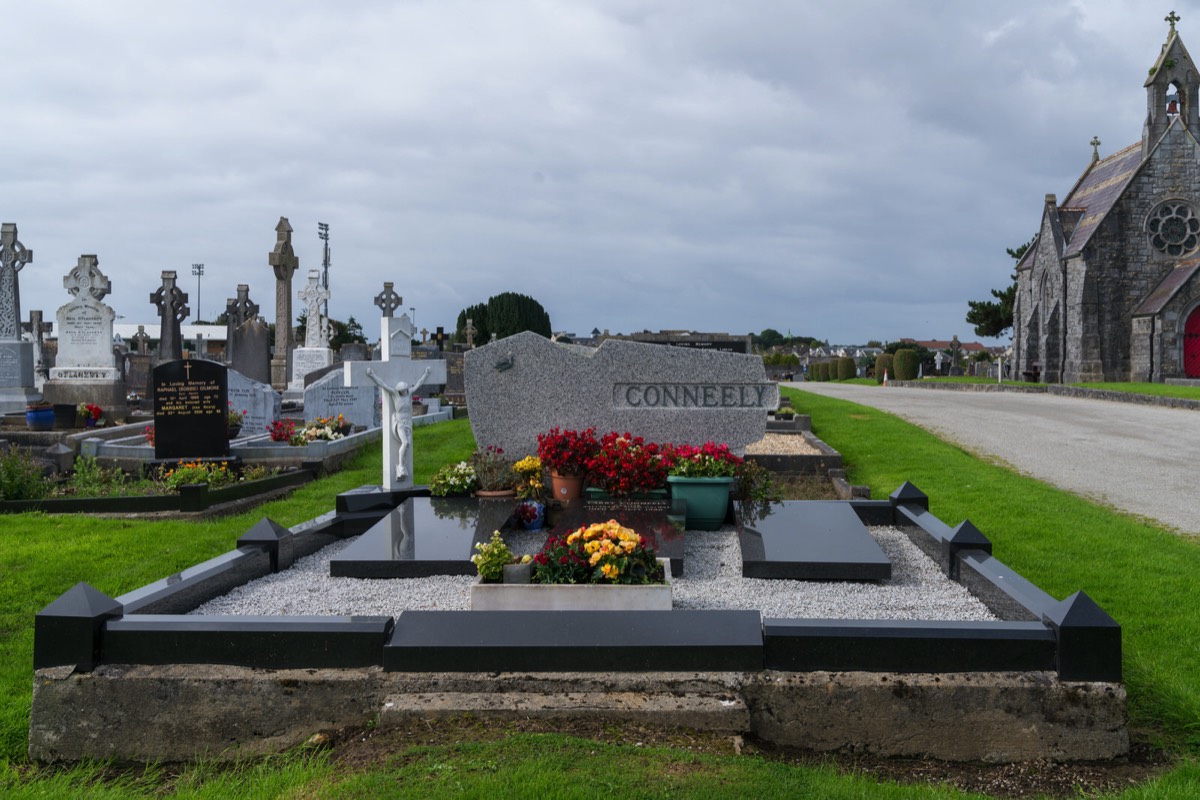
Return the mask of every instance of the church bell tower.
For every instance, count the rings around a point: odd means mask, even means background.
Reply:
[[[1148,111],[1143,133],[1143,159],[1147,156],[1174,120],[1178,117],[1191,133],[1200,142],[1200,76],[1175,27],[1180,18],[1173,10],[1165,19],[1171,26],[1157,62],[1150,69],[1144,85],[1147,91]]]

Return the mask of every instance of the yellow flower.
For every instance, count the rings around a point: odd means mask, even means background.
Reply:
[[[606,564],[601,567],[602,574],[607,578],[614,581],[619,573],[618,568],[612,564]]]

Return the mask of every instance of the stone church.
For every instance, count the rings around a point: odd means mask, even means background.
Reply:
[[[1094,158],[1060,204],[1053,193],[1046,196],[1038,235],[1017,266],[1017,290],[1014,305],[1014,360],[1016,370],[1046,382],[1113,381],[1158,381],[1200,377],[1200,191],[1200,74],[1174,27],[1179,18],[1172,11],[1167,39],[1146,80],[1147,114],[1141,141],[1100,159],[1098,138],[1092,140]]]

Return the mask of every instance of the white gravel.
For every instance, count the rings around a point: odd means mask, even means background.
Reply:
[[[992,621],[996,619],[981,602],[943,575],[932,560],[911,543],[903,532],[886,526],[869,529],[893,563],[893,578],[884,582],[816,582],[741,578],[741,562],[736,533],[730,526],[715,532],[688,531],[685,556],[686,577],[673,580],[674,607],[698,609],[759,609],[764,617],[805,618]],[[296,562],[290,570],[255,580],[197,608],[193,614],[282,615],[397,615],[404,610],[469,610],[472,576],[445,576],[404,579],[330,578],[329,559],[354,541],[348,538]],[[536,552],[545,534],[519,534],[507,540],[511,549],[516,553]]]

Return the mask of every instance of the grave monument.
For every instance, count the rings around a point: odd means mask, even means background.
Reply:
[[[245,284],[238,284],[237,298],[228,300],[226,309],[227,319],[227,360],[231,368],[257,382],[271,383],[269,329],[259,314],[259,305],[251,301],[248,295],[249,287]]]
[[[29,321],[22,324],[22,330],[30,335],[33,350],[34,372],[34,381],[35,387],[39,388],[43,385],[48,373],[48,366],[46,362],[45,343],[45,337],[53,331],[53,324],[43,320],[43,312],[39,308],[29,311]]]
[[[413,361],[411,357],[411,341],[413,326],[407,315],[395,319],[385,315],[381,342],[382,360],[366,362],[345,362],[343,374],[345,387],[356,387],[373,384],[378,387],[382,395],[383,447],[382,487],[386,492],[407,489],[413,487],[411,442],[412,420],[412,396],[421,386],[446,383],[446,364],[441,360]],[[387,302],[379,306],[386,311]]]
[[[0,227],[0,412],[23,410],[26,404],[36,399],[33,344],[22,340],[18,274],[24,265],[33,260],[33,253],[19,242],[16,223],[3,223]]]
[[[701,445],[710,440],[722,442],[738,453],[765,435],[767,411],[779,405],[779,387],[767,380],[762,359],[753,355],[675,347],[608,339],[597,348],[555,343],[533,332],[524,332],[465,352],[465,388],[475,440],[480,446],[497,445],[515,457],[537,452],[537,435],[554,427],[579,430],[594,426],[600,431],[627,431],[651,441]]]
[[[129,391],[135,393],[141,397],[148,397],[150,389],[150,371],[152,367],[152,358],[149,348],[150,337],[145,330],[145,326],[139,324],[137,332],[131,337],[132,351],[125,354],[125,370],[126,380]]]
[[[288,373],[292,333],[291,320],[291,284],[292,276],[300,264],[292,248],[291,235],[293,230],[286,217],[281,217],[276,227],[277,239],[275,247],[268,257],[268,261],[274,272],[276,279],[276,310],[275,347],[270,366],[271,372],[271,384],[277,390],[282,391],[288,388]]]
[[[94,255],[81,255],[76,266],[64,278],[64,286],[72,296],[72,300],[57,310],[58,348],[55,367],[51,368],[43,390],[46,400],[56,404],[95,403],[105,410],[123,417],[126,404],[126,386],[122,378],[122,369],[116,365],[112,347],[114,311],[101,301],[111,290],[110,280],[98,269],[98,258]]]
[[[164,270],[161,274],[162,284],[156,291],[150,294],[150,302],[157,307],[160,318],[160,327],[159,344],[154,362],[156,365],[182,358],[182,345],[180,324],[188,315],[190,311],[187,305],[188,295],[176,286],[177,273],[172,270]]]
[[[155,459],[210,458],[229,457],[227,432],[228,396],[227,370],[224,365],[208,360],[181,359],[160,364],[153,369],[152,388],[154,397]]]
[[[329,299],[329,291],[321,285],[321,274],[319,270],[310,270],[308,274],[308,283],[298,294],[299,299],[304,303],[306,316],[305,341],[304,346],[295,350],[292,355],[292,379],[288,387],[289,391],[302,392],[304,388],[304,377],[308,374],[333,365],[333,354],[329,346],[329,321],[322,313],[322,303]]]

